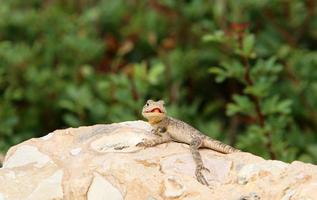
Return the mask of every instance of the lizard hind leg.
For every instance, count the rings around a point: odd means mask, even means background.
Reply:
[[[206,179],[202,173],[203,170],[210,172],[209,169],[204,166],[202,160],[201,156],[198,149],[202,144],[202,140],[199,138],[195,138],[191,141],[190,145],[190,149],[194,160],[196,165],[196,169],[195,173],[197,181],[204,185],[210,186],[209,185]]]

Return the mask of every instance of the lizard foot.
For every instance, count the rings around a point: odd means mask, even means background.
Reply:
[[[162,127],[157,127],[159,128],[153,129],[151,130],[151,134],[157,135],[158,136],[162,136],[162,133],[165,133],[167,131],[166,128]]]
[[[113,148],[115,149],[113,150],[120,150],[130,147],[128,146],[118,146]]]
[[[151,134],[159,136],[161,136],[158,130],[156,129],[152,129],[151,132]]]
[[[197,166],[195,174],[198,182],[199,182],[204,185],[209,186],[209,185],[206,179],[202,173],[203,170],[207,170],[205,171],[209,172],[211,171],[207,168],[203,166]]]
[[[143,139],[143,141],[135,145],[138,147],[150,147],[154,145],[153,142],[152,142],[149,140]]]
[[[210,170],[204,166],[202,165],[203,166],[199,166],[198,165],[197,170],[203,171],[202,170],[208,171],[206,172],[210,173]]]

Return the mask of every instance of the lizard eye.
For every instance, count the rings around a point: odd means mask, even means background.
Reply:
[[[149,106],[149,103],[146,103],[146,106]]]

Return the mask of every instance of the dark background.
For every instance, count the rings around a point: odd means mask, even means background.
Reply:
[[[1,0],[0,11],[0,148],[3,153],[11,146],[29,138],[42,136],[56,129],[62,128],[141,119],[140,111],[144,103],[148,98],[165,100],[169,114],[191,124],[206,134],[242,149],[267,158],[277,158],[285,161],[300,160],[317,163],[317,61],[316,42],[317,34],[316,1],[312,0],[191,0],[184,1],[178,0],[102,0]]]

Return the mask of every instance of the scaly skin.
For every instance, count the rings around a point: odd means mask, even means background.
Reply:
[[[234,148],[219,141],[210,138],[203,134],[199,131],[188,124],[184,122],[167,116],[165,107],[164,106],[164,101],[161,100],[159,101],[148,100],[144,106],[142,111],[142,115],[146,118],[153,128],[152,133],[161,137],[153,140],[146,140],[136,145],[138,146],[149,147],[168,142],[173,141],[189,144],[192,155],[196,165],[196,170],[195,174],[198,181],[203,184],[208,186],[209,185],[202,173],[202,170],[210,171],[203,164],[201,156],[198,149],[201,147],[203,147],[218,151],[218,152],[227,153],[239,152],[240,150]]]

